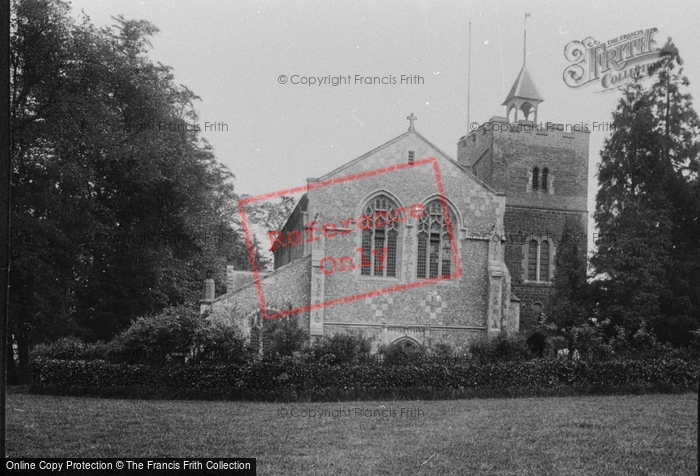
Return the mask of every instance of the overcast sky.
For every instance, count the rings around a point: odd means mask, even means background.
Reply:
[[[545,101],[539,106],[539,120],[573,124],[609,121],[620,92],[601,93],[599,84],[573,90],[565,85],[561,76],[569,63],[564,56],[564,47],[570,42],[590,37],[603,42],[631,32],[657,27],[656,42],[660,47],[670,35],[684,58],[694,97],[699,95],[700,2],[604,1],[453,1],[411,0],[334,2],[326,0],[307,1],[73,0],[73,9],[85,12],[98,27],[114,23],[110,16],[149,20],[161,30],[153,40],[152,59],[174,67],[175,78],[202,98],[196,107],[200,115],[199,124],[222,122],[229,130],[201,133],[213,146],[218,159],[234,171],[238,193],[259,194],[306,184],[306,177],[318,177],[406,132],[411,111],[418,117],[415,129],[455,159],[457,139],[468,133],[467,94],[469,26],[472,22],[471,122],[485,122],[495,115],[506,115],[502,104],[523,63],[523,18],[528,12],[527,65]],[[292,75],[315,77],[359,75],[397,78],[397,85],[291,85]],[[591,132],[590,153],[589,210],[592,214],[597,182],[593,174],[606,131]],[[399,84],[401,75],[423,77],[422,84]],[[279,84],[279,75],[287,75],[288,84]]]

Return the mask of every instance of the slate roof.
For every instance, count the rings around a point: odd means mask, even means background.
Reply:
[[[515,97],[532,100],[533,101],[540,102],[544,101],[539,92],[525,64],[523,66],[510,91],[506,99],[502,105],[506,105],[511,99]]]

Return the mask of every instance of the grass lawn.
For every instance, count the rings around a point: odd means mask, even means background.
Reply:
[[[257,457],[259,474],[312,475],[436,475],[698,475],[697,455],[698,394],[472,400],[450,401],[307,403],[281,404],[236,402],[111,400],[19,394],[7,394],[6,448],[11,457]],[[352,415],[333,418],[332,413],[316,419],[281,415],[286,412],[296,414],[312,410],[330,412],[344,410]],[[362,411],[384,410],[385,417],[355,417],[355,409]],[[415,408],[414,414],[401,414],[401,409]]]

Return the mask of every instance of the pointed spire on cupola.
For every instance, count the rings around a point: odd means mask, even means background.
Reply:
[[[518,122],[518,111],[522,112],[524,120],[530,120],[530,115],[534,112],[532,122],[537,122],[537,110],[538,104],[544,101],[539,92],[526,66],[526,30],[525,28],[524,39],[524,58],[522,68],[506,99],[503,103],[506,107],[506,115],[510,122],[511,116],[511,111],[515,108],[514,122]],[[531,14],[525,14],[525,25],[527,18]]]

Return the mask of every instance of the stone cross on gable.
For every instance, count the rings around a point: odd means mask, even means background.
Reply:
[[[418,119],[417,118],[412,112],[409,117],[408,115],[407,118],[410,122],[409,131],[415,130],[414,129],[414,121]]]

